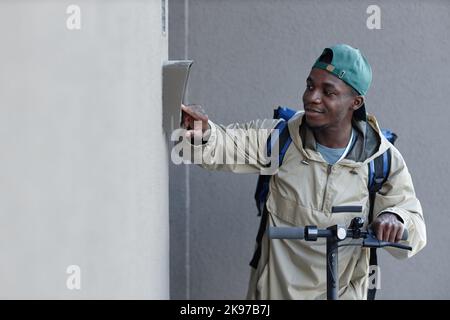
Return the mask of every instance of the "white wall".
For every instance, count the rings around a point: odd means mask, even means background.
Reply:
[[[1,1],[0,9],[0,298],[144,298],[163,299],[169,297],[168,178],[166,142],[162,130],[161,66],[167,55],[167,36],[161,33],[161,0],[143,1],[90,1],[84,0],[56,1]],[[69,276],[65,270],[70,264],[81,267],[81,290],[69,290],[65,284]],[[81,8],[81,30],[68,30],[65,23],[70,15],[65,11],[71,3]]]

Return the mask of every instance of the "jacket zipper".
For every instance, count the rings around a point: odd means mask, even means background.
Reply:
[[[328,183],[330,172],[331,174],[332,165],[330,164],[328,164],[327,169],[327,174],[325,186],[324,193],[323,191],[323,196],[321,210],[323,213],[325,201],[327,190]]]

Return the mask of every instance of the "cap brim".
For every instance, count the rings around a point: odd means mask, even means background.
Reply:
[[[355,111],[354,110],[353,116],[355,119],[360,120],[366,121],[367,119],[367,117],[365,105],[364,103],[362,106]]]

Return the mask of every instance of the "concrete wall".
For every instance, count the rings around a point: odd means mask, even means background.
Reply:
[[[400,137],[397,144],[407,162],[424,209],[428,231],[428,247],[409,261],[398,261],[382,251],[380,259],[382,273],[380,298],[390,299],[409,298],[439,299],[450,298],[449,283],[450,256],[446,253],[450,235],[447,231],[450,177],[448,167],[450,161],[447,89],[450,85],[448,74],[450,63],[450,38],[447,33],[450,28],[450,3],[446,1],[358,1],[228,0],[170,0],[170,32],[169,55],[171,59],[189,58],[194,60],[189,87],[189,101],[204,105],[211,119],[219,123],[243,122],[256,118],[271,117],[273,107],[281,104],[301,108],[301,97],[311,65],[325,46],[337,43],[348,43],[361,49],[367,56],[374,70],[373,85],[367,97],[368,111],[376,114],[382,126],[394,129]],[[251,257],[258,224],[253,198],[256,176],[209,172],[194,166],[186,168],[172,166],[170,192],[177,195],[171,204],[171,239],[178,239],[171,244],[171,297],[198,299],[241,298],[245,296],[249,272],[248,263]],[[368,5],[377,4],[381,10],[381,30],[369,30],[366,25]]]
[[[168,163],[166,140],[162,130],[161,66],[167,55],[168,36],[162,34],[161,1],[118,1],[1,1],[0,6],[0,246],[0,298],[71,298],[139,298],[169,298]],[[66,8],[73,3],[81,8],[81,30],[68,30]],[[81,270],[81,290],[69,290],[65,284],[78,274],[66,274],[69,265],[78,265]]]

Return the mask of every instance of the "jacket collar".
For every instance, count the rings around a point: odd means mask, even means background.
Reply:
[[[384,152],[389,148],[389,143],[384,137],[374,116],[368,115],[366,121],[353,119],[352,124],[358,133],[356,141],[352,148],[344,159],[339,163],[344,165],[359,166],[367,163]],[[289,120],[288,125],[290,135],[295,145],[305,157],[307,159],[320,162],[325,162],[320,154],[316,149],[316,141],[312,130],[306,124],[304,120],[304,111],[299,111]]]

